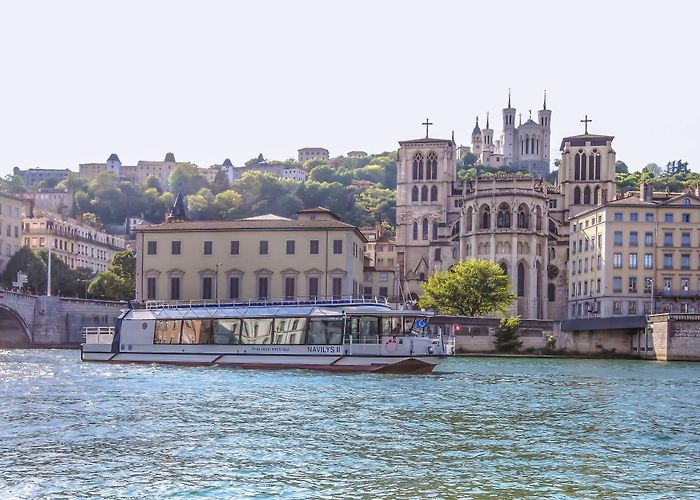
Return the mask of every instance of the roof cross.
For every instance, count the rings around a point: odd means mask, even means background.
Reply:
[[[430,119],[426,118],[426,122],[424,122],[421,124],[426,126],[426,140],[429,136],[428,133],[430,124],[431,125],[433,125],[433,123],[429,122],[429,120]]]
[[[592,122],[592,120],[587,118],[589,117],[586,115],[585,114],[585,119],[580,121],[585,124],[585,134],[588,135],[588,128],[587,130],[588,123]]]

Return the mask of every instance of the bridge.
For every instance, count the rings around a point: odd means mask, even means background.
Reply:
[[[37,296],[0,289],[0,347],[27,347],[76,346],[82,342],[82,328],[88,326],[112,326],[121,309],[127,307],[126,303],[50,296]]]

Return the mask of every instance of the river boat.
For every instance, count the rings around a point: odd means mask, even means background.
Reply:
[[[438,363],[454,353],[454,338],[438,329],[431,331],[429,322],[433,312],[394,309],[383,299],[332,299],[328,300],[297,301],[273,300],[238,302],[205,301],[199,302],[148,302],[142,307],[133,307],[122,312],[114,327],[84,328],[84,342],[81,347],[81,360],[129,363],[161,363],[191,365],[213,365],[255,368],[302,368],[346,372],[431,373]]]

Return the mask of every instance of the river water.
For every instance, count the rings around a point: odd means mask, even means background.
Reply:
[[[81,363],[78,351],[20,350],[0,352],[0,496],[16,498],[56,497],[221,498],[402,498],[629,497],[674,498],[700,496],[700,364],[597,360],[451,358],[433,374],[421,376],[328,374],[301,370],[279,371]]]

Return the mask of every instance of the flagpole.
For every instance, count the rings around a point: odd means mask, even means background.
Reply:
[[[51,270],[51,244],[49,241],[48,246],[48,276],[47,283],[48,281],[47,290],[47,296],[51,296],[52,295],[51,290],[51,279],[52,275]]]

